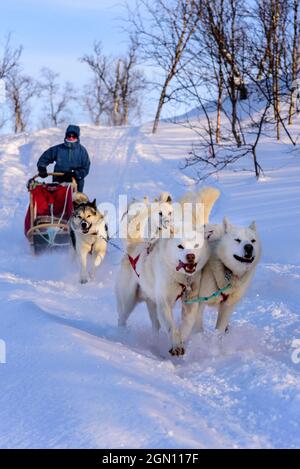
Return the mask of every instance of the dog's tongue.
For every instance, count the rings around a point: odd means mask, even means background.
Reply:
[[[179,261],[179,262],[176,268],[176,271],[179,271],[181,268],[185,268],[186,264],[184,263],[180,260]]]
[[[195,267],[195,263],[183,263],[180,259],[179,262],[176,268],[176,271],[179,271],[182,267],[184,270],[193,271]]]

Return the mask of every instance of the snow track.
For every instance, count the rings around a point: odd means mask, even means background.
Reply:
[[[116,271],[121,255],[111,247],[95,281],[83,286],[78,283],[76,266],[69,253],[54,253],[33,258],[23,234],[23,221],[28,199],[24,183],[35,171],[35,165],[41,151],[63,139],[63,133],[55,128],[26,135],[2,138],[0,142],[1,185],[0,254],[0,339],[6,340],[7,364],[0,364],[0,447],[57,447],[105,447],[189,448],[226,447],[296,447],[300,445],[300,364],[292,362],[293,340],[300,339],[299,250],[300,165],[294,154],[285,153],[286,163],[282,166],[282,155],[288,145],[273,146],[267,140],[260,158],[266,157],[266,180],[257,184],[248,173],[242,175],[229,171],[216,182],[222,191],[222,198],[214,210],[213,221],[220,221],[225,212],[235,224],[249,223],[256,217],[263,241],[264,255],[250,290],[233,315],[230,333],[221,340],[214,333],[215,312],[206,312],[206,332],[193,337],[183,359],[170,358],[163,333],[156,344],[150,334],[151,328],[143,305],[139,306],[130,320],[128,330],[121,331],[116,327],[117,317],[113,290]],[[148,125],[138,128],[101,128],[82,126],[82,142],[88,149],[92,158],[92,169],[84,187],[90,198],[97,197],[98,202],[116,202],[119,194],[126,193],[130,196],[156,195],[161,190],[168,190],[176,197],[185,192],[188,177],[178,169],[190,148],[193,133],[177,125],[162,124],[157,136],[151,136]]]

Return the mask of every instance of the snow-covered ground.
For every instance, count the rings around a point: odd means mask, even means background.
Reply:
[[[258,154],[266,173],[265,178],[257,183],[251,173],[228,170],[212,182],[223,192],[212,214],[212,221],[219,222],[225,213],[234,224],[248,224],[256,218],[262,239],[264,254],[251,288],[233,316],[231,332],[220,342],[213,332],[215,312],[207,312],[205,333],[194,336],[183,359],[170,358],[163,334],[157,344],[152,337],[150,325],[143,304],[132,315],[127,331],[118,331],[114,289],[114,280],[121,254],[111,246],[94,283],[80,286],[76,268],[69,253],[56,253],[33,257],[23,233],[23,222],[28,199],[25,182],[36,170],[36,160],[47,147],[63,140],[62,130],[50,129],[27,135],[1,137],[0,143],[0,231],[0,338],[6,342],[6,364],[0,364],[0,447],[100,448],[133,447],[157,448],[258,447],[300,447],[300,364],[292,362],[293,340],[300,339],[300,152],[292,150],[286,139],[278,145],[265,138]],[[99,202],[116,202],[119,194],[127,193],[131,196],[155,195],[164,188],[177,197],[186,191],[191,179],[179,169],[195,136],[191,131],[170,123],[162,123],[156,136],[150,135],[150,126],[115,128],[82,127],[82,143],[90,150],[92,168],[84,190]]]

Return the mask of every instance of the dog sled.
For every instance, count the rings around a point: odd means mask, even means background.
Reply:
[[[55,182],[48,183],[37,181],[39,175],[36,175],[28,181],[27,186],[29,193],[29,206],[26,214],[24,226],[25,234],[35,254],[49,249],[69,247],[70,243],[70,232],[68,222],[73,210],[73,201],[72,203],[73,194],[77,189],[76,181],[59,183]],[[48,173],[48,176],[64,176],[64,173]]]

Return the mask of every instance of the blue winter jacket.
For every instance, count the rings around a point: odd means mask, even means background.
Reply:
[[[42,167],[46,168],[50,164],[55,163],[54,172],[65,172],[74,170],[76,179],[79,185],[83,185],[83,180],[89,172],[90,165],[90,161],[88,153],[84,146],[80,145],[80,127],[75,125],[69,125],[66,131],[66,135],[69,132],[75,132],[78,136],[78,140],[73,143],[66,142],[66,136],[64,143],[51,147],[42,154],[37,163],[38,168]],[[54,177],[53,180],[61,181],[61,178]]]

